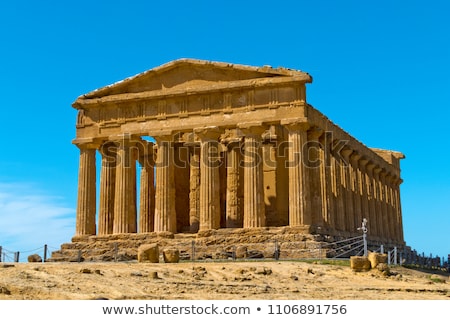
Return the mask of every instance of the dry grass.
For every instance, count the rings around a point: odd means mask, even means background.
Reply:
[[[79,300],[96,299],[111,299],[182,300],[209,300],[213,299],[230,300],[258,299],[265,300],[303,299],[324,300],[379,300],[392,299],[427,300],[450,299],[450,287],[448,275],[431,278],[430,274],[422,271],[400,267],[392,268],[389,277],[377,270],[356,273],[351,271],[347,261],[311,261],[304,262],[290,261],[202,262],[184,262],[176,264],[128,263],[36,263],[0,264],[0,299],[23,299],[46,300],[75,299]]]

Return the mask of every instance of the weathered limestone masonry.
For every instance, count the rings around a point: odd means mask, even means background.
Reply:
[[[368,238],[370,242],[404,246],[400,197],[400,160],[405,157],[399,152],[368,148],[333,123],[306,101],[306,84],[312,82],[311,76],[304,72],[282,68],[256,67],[187,59],[177,60],[81,96],[72,105],[78,112],[74,144],[80,149],[78,200],[75,236],[55,257],[72,248],[83,248],[83,244],[113,242],[118,239],[136,239],[135,248],[129,241],[127,246],[137,252],[137,245],[157,239],[176,239],[183,235],[193,238],[222,237],[221,243],[231,242],[238,228],[244,230],[239,235],[241,242],[252,241],[244,235],[271,234],[276,230],[286,234],[303,234],[312,241],[356,236],[363,217],[367,219],[369,228]],[[96,197],[97,156],[101,157],[99,198]]]

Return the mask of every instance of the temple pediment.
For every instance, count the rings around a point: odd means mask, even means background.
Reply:
[[[138,95],[144,93],[150,94],[154,96],[162,94],[166,95],[199,92],[211,90],[219,90],[222,88],[230,88],[234,85],[239,86],[256,86],[272,82],[276,83],[280,82],[289,81],[308,83],[312,82],[311,76],[305,72],[282,68],[273,68],[268,66],[260,67],[256,67],[219,62],[215,62],[191,59],[180,59],[165,64],[134,76],[104,87],[83,95],[75,101],[74,106],[87,100],[96,100],[112,96],[129,95]]]

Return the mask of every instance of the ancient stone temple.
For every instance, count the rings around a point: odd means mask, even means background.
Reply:
[[[309,235],[350,237],[360,234],[358,228],[364,218],[369,222],[368,238],[375,243],[404,246],[400,197],[400,159],[405,158],[400,152],[369,148],[336,125],[307,102],[306,85],[312,82],[312,77],[304,72],[284,68],[258,67],[188,59],[174,61],[81,96],[72,105],[78,112],[75,143],[80,152],[77,212],[74,244],[130,239],[138,244],[152,241],[162,234],[166,238],[189,237],[193,239],[221,235],[225,242],[235,234],[268,235],[281,233]]]

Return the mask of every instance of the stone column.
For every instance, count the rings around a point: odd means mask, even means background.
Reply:
[[[377,234],[375,234],[379,237],[383,237],[382,213],[381,208],[381,204],[380,197],[381,199],[380,186],[380,173],[382,169],[379,167],[375,167],[373,171],[374,191],[375,211],[375,215],[377,230]]]
[[[353,231],[357,232],[357,228],[361,225],[363,217],[362,216],[361,201],[360,184],[361,186],[360,177],[361,175],[358,166],[358,160],[362,157],[355,152],[351,154],[350,160],[352,173],[352,187],[353,201],[354,223],[354,227]]]
[[[344,230],[344,214],[345,216],[344,207],[344,197],[342,193],[341,174],[341,165],[339,159],[335,155],[331,154],[331,167],[332,185],[332,189],[334,200],[335,209],[334,212],[333,219],[335,223],[335,229],[340,230]]]
[[[139,232],[144,233],[153,232],[154,230],[155,195],[154,174],[154,170],[153,143],[145,141],[141,141],[140,144],[143,148],[140,148],[139,161],[141,167],[140,182],[140,195],[139,218]]]
[[[308,131],[308,139],[307,148],[303,148],[306,155],[306,170],[308,170],[310,187],[312,223],[315,226],[321,227],[324,225],[323,210],[322,206],[323,202],[322,177],[321,173],[324,165],[325,165],[321,155],[323,151],[322,146],[319,141],[319,137],[323,134],[323,130],[315,128]]]
[[[374,236],[378,234],[376,219],[375,205],[374,190],[374,183],[373,170],[375,166],[372,162],[369,162],[366,166],[366,179],[367,191],[369,210],[369,215],[368,219],[371,229],[369,233],[369,234]]]
[[[380,179],[380,201],[381,221],[381,225],[382,235],[383,239],[388,239],[389,237],[389,229],[387,213],[387,203],[386,182],[386,177],[387,173],[383,168],[379,175]]]
[[[330,150],[329,157],[329,172],[331,181],[330,182],[329,195],[333,206],[330,212],[330,220],[332,224],[334,230],[341,230],[340,211],[341,213],[341,204],[338,197],[339,196],[338,189],[339,175],[338,166],[336,162],[336,159]],[[333,145],[331,142],[330,146],[332,149]]]
[[[173,161],[174,148],[171,135],[156,137],[157,145],[157,159],[155,164],[156,170],[155,204],[155,211],[154,232],[160,232],[166,231],[174,233],[178,232],[177,231],[175,201],[175,189]]]
[[[399,242],[403,242],[404,240],[403,230],[402,219],[401,205],[400,196],[400,184],[402,183],[402,179],[401,179],[397,177],[394,181],[394,194],[395,206],[396,228],[396,237],[395,239]]]
[[[191,232],[198,232],[200,224],[200,144],[192,143],[190,151],[190,190],[189,197],[190,209],[189,211],[190,229]]]
[[[353,186],[352,188],[354,178],[353,173],[352,166],[351,168],[350,158],[353,152],[354,151],[350,149],[344,148],[342,152],[343,159],[345,163],[341,162],[343,167],[342,168],[344,180],[343,191],[345,198],[345,231],[354,232],[357,228],[354,223],[354,199]]]
[[[241,151],[240,138],[235,141],[229,141],[227,144],[228,151],[227,154],[227,172],[226,205],[226,228],[237,228],[243,226],[243,212],[241,212],[241,207],[239,201],[239,195],[238,193],[241,182],[241,178],[239,174],[240,168],[240,159]]]
[[[307,142],[307,131],[310,125],[306,122],[288,123],[283,123],[288,130],[289,148],[289,226],[312,225],[312,218],[309,205],[310,197],[308,193],[309,185],[309,177],[304,162],[304,156],[302,152],[302,148]]]
[[[368,162],[368,160],[364,158],[360,158],[359,163],[359,169],[360,176],[359,176],[361,200],[361,213],[363,220],[364,218],[368,220],[368,227],[370,231],[371,227],[372,222],[370,221],[369,208],[369,203],[367,185],[367,181],[366,166]]]
[[[389,232],[389,234],[388,239],[392,241],[395,237],[395,230],[394,226],[395,224],[393,204],[393,194],[392,189],[393,177],[389,172],[386,177],[386,191],[387,213],[387,225]]]
[[[81,144],[76,146],[78,146],[80,150],[78,186],[78,194],[76,218],[76,229],[75,234],[76,236],[87,235],[96,235],[96,162],[95,158],[96,152],[96,146],[87,144]]]
[[[206,127],[204,128],[197,128],[193,130],[197,138],[200,142],[200,223],[199,230],[220,229],[220,190],[219,179],[220,157],[218,139],[220,135],[219,127]]]
[[[322,163],[321,172],[321,179],[322,201],[322,213],[323,219],[326,225],[331,229],[335,229],[334,212],[334,201],[332,189],[332,182],[331,151],[330,140],[326,131],[319,139],[322,149],[320,149],[320,159]]]
[[[119,141],[117,141],[118,146],[117,153],[116,176],[114,210],[114,220],[113,233],[135,233],[137,229],[136,194],[136,150],[133,149],[134,143],[129,135],[123,135]]]
[[[111,142],[106,142],[101,146],[100,151],[102,155],[102,160],[100,178],[100,200],[99,207],[98,230],[99,235],[113,234],[114,209],[116,169],[116,156],[117,148],[115,144]]]
[[[243,228],[264,227],[266,223],[263,182],[263,175],[262,138],[261,136],[265,129],[260,122],[259,124],[240,124],[239,127],[245,135],[244,140],[244,159],[243,163],[244,167],[244,207]]]

